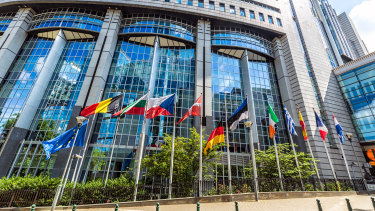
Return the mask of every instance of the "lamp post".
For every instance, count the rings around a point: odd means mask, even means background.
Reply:
[[[81,116],[77,116],[79,117],[76,117],[77,127],[77,131],[75,134],[74,140],[72,145],[70,151],[67,162],[66,163],[59,185],[57,188],[53,203],[51,207],[51,211],[54,211],[58,201],[61,191],[63,187],[63,182],[66,176],[66,173],[70,162],[69,162],[73,152],[74,146],[76,142],[77,136],[79,132],[79,130],[86,118]]]
[[[244,122],[245,127],[248,128],[249,132],[250,147],[252,163],[253,168],[254,182],[254,186],[255,200],[258,201],[258,182],[257,173],[256,162],[255,158],[254,145],[252,136],[252,132],[251,128],[253,124],[253,122],[249,121],[245,121],[247,122]]]
[[[353,134],[351,133],[346,133],[346,135],[345,135],[348,139],[350,143],[352,150],[355,156],[357,165],[359,168],[363,182],[365,186],[367,193],[369,194],[368,188],[367,187],[367,183],[364,177],[364,175],[361,168],[360,167],[360,163],[357,155],[354,148],[352,140]],[[352,169],[353,173],[355,172]],[[355,176],[354,173],[353,176]],[[352,167],[353,169],[353,164]]]

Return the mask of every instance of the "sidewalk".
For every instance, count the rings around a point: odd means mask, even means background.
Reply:
[[[265,200],[257,202],[239,202],[239,211],[318,211],[316,198],[297,198],[293,199],[287,199]],[[324,211],[347,211],[348,209],[346,203],[345,198],[349,198],[353,209],[353,211],[374,211],[371,201],[370,196],[366,195],[351,195],[347,197],[339,196],[341,197],[319,197]],[[234,202],[221,202],[217,203],[201,203],[201,211],[235,211]],[[196,211],[196,205],[193,204],[183,205],[166,205],[160,206],[160,211]],[[119,208],[119,211],[155,211],[157,206],[146,206],[144,207],[133,207]],[[115,208],[103,208],[97,209],[76,209],[80,211],[92,211],[96,210],[101,211],[113,211]]]

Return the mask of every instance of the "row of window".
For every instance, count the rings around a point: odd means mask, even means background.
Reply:
[[[209,9],[211,10],[215,10],[215,2],[213,1],[209,1]],[[249,15],[250,19],[256,19],[255,14],[256,13],[252,10],[249,10]],[[226,11],[224,3],[219,3],[219,11],[224,12]],[[236,14],[236,9],[234,5],[230,5],[230,14]],[[245,17],[246,15],[245,8],[240,7],[240,16],[241,16]],[[259,20],[265,22],[265,16],[263,13],[259,12]],[[204,0],[198,0],[198,7],[204,8]],[[274,18],[270,15],[268,15],[268,21],[270,24],[274,24]],[[282,22],[280,18],[276,18],[276,21],[277,25],[281,27],[282,26]],[[193,6],[193,1],[195,0],[187,0],[187,5],[192,6]],[[181,0],[175,0],[175,3],[181,4]],[[166,2],[170,2],[170,0],[165,0]]]

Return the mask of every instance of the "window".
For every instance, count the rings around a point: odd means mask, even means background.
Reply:
[[[209,1],[209,7],[212,11],[213,10],[215,9],[215,5],[214,1]]]
[[[274,24],[272,16],[268,16],[268,20],[270,24]]]
[[[165,0],[165,2],[170,2],[170,0]]]
[[[259,20],[261,21],[265,21],[264,18],[264,17],[263,13],[259,13]]]
[[[204,0],[198,0],[198,7],[204,8]]]
[[[250,17],[251,19],[255,19],[255,14],[253,10],[248,11],[250,12]]]
[[[235,6],[231,5],[230,6],[230,14],[235,14]]]
[[[224,3],[220,3],[219,7],[220,5],[220,10],[221,12],[225,12],[225,4]]]
[[[278,26],[282,26],[282,23],[280,18],[277,18],[277,24]]]
[[[187,5],[192,6],[193,6],[193,0],[188,0],[187,3]]]
[[[244,8],[240,8],[240,14],[241,16],[245,16],[245,9]]]
[[[181,4],[181,0],[175,0],[176,3]]]

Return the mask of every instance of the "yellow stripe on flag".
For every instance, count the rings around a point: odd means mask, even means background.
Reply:
[[[207,155],[207,151],[208,149],[212,149],[213,146],[219,143],[225,142],[224,134],[220,134],[222,135],[218,135],[216,136],[207,143],[205,148],[204,150],[204,154]]]
[[[112,98],[108,98],[110,99],[107,99],[98,103],[98,105],[95,110],[95,113],[107,113],[107,109],[109,105],[111,102]]]

